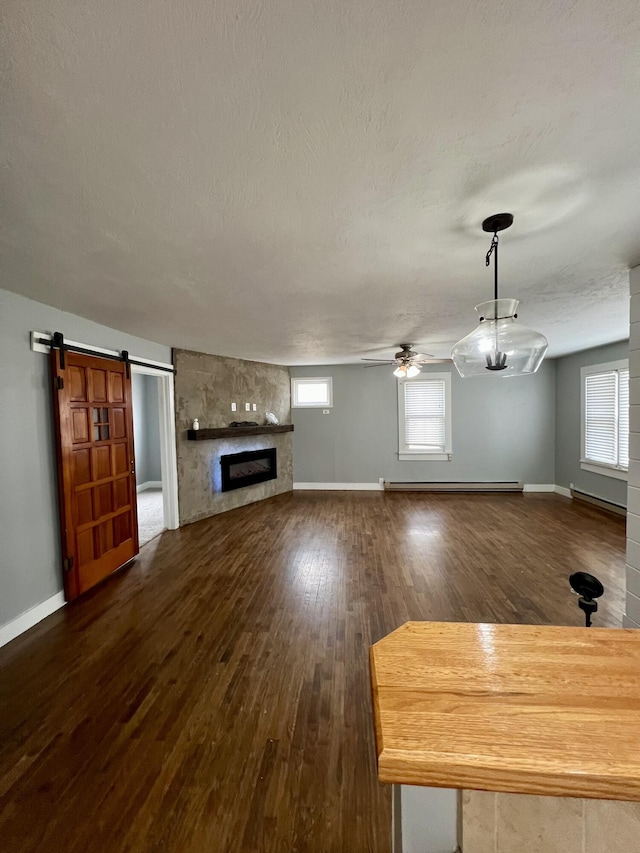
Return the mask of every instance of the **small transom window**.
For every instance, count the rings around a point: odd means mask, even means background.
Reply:
[[[329,408],[333,406],[332,397],[332,377],[296,377],[291,379],[291,389],[292,407],[299,408]]]

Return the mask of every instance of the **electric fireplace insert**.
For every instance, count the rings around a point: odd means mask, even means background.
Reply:
[[[222,476],[222,492],[236,489],[277,478],[277,471],[276,448],[265,449],[221,456],[220,461]]]

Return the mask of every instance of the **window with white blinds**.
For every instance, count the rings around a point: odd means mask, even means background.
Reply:
[[[420,455],[430,459],[439,458],[447,459],[451,451],[450,398],[450,373],[423,375],[419,378],[398,381],[399,425],[399,450],[400,458],[415,458]]]
[[[627,362],[623,361],[582,369],[583,391],[583,463],[624,471],[628,470],[629,454],[629,371]]]

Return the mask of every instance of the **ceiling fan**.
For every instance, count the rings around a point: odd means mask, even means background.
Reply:
[[[412,350],[412,344],[400,344],[401,349],[395,353],[394,359],[376,359],[364,358],[360,360],[375,362],[374,364],[365,365],[365,367],[370,367],[383,366],[389,364],[396,364],[396,369],[392,372],[399,378],[412,378],[420,373],[422,364],[438,364],[451,363],[451,358],[439,359],[429,354],[419,353]]]

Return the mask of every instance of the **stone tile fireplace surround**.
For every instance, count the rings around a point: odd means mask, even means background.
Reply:
[[[187,431],[196,417],[202,428],[216,428],[228,426],[231,421],[254,420],[264,424],[265,411],[272,411],[282,423],[290,423],[290,373],[286,367],[183,350],[174,350],[177,457],[180,525],[185,524],[291,490],[293,486],[292,433],[234,437],[202,441],[187,441]],[[273,447],[277,448],[277,478],[231,491],[222,492],[220,456]],[[246,412],[243,405],[248,402],[257,406],[257,411]],[[238,404],[237,412],[230,411],[232,401]]]

